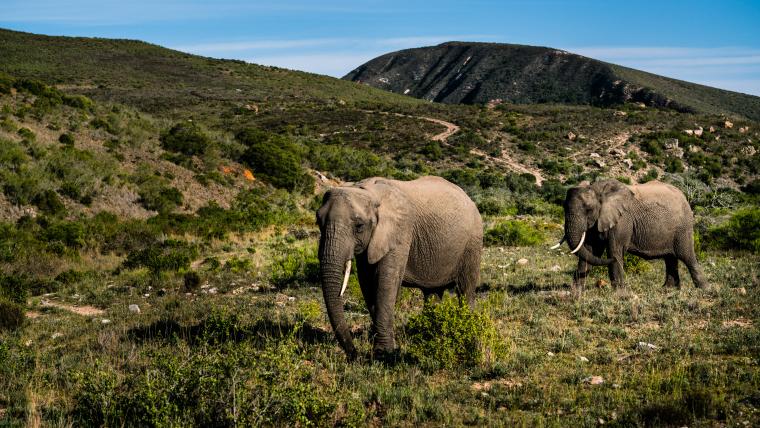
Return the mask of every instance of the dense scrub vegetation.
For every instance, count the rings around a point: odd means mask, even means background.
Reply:
[[[15,60],[2,63],[24,77],[0,76],[0,425],[44,424],[125,426],[340,425],[597,425],[600,419],[618,425],[757,424],[758,212],[757,123],[737,119],[730,129],[723,118],[624,105],[611,109],[544,105],[448,106],[424,103],[346,82],[282,70],[164,53],[158,48],[128,41],[134,67],[152,60],[158,70],[176,70],[186,88],[159,74],[127,75],[129,67],[58,68],[45,61],[92,49],[80,39],[65,39],[70,51],[27,49],[38,65]],[[313,213],[326,186],[376,175],[408,179],[427,174],[441,175],[465,188],[484,216],[486,246],[475,308],[469,310],[452,297],[425,306],[418,290],[403,290],[399,295],[397,325],[400,352],[395,361],[370,361],[369,320],[355,274],[346,292],[346,313],[362,357],[358,363],[347,363],[334,339],[323,309],[316,252],[318,234]],[[562,203],[567,187],[606,176],[633,183],[657,177],[681,187],[695,211],[702,263],[715,291],[695,290],[687,279],[681,290],[662,289],[663,263],[627,258],[630,293],[608,289],[603,270],[592,272],[584,299],[572,300],[566,292],[577,259],[546,249],[562,235]],[[429,139],[443,128],[421,117],[436,117],[458,124],[462,130],[444,142]],[[121,42],[93,41],[107,52],[123,50]],[[142,82],[126,92],[108,89],[115,82]],[[701,138],[684,133],[696,123],[705,128]],[[642,350],[638,342],[652,343],[657,350]],[[76,85],[59,90],[51,84]]]

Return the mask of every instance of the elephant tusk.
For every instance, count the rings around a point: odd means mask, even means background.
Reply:
[[[584,231],[581,237],[580,243],[578,245],[574,250],[572,250],[570,254],[574,254],[578,251],[579,251],[583,244],[585,240],[585,238],[586,232]]]
[[[559,248],[565,240],[565,236],[563,235],[562,239],[555,245],[550,248],[551,250],[555,250]]]
[[[344,273],[344,278],[340,294],[341,298],[342,297],[347,287],[348,282],[351,270],[351,259],[349,259],[346,264],[345,275]]]

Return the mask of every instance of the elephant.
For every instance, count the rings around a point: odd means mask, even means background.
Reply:
[[[360,288],[372,321],[373,356],[382,358],[396,352],[393,324],[396,299],[400,286],[420,288],[426,300],[432,295],[442,297],[444,290],[453,289],[472,306],[476,287],[479,283],[483,233],[482,221],[477,207],[462,189],[440,177],[427,176],[410,181],[401,181],[377,177],[369,178],[353,184],[332,188],[325,193],[321,207],[315,212],[320,234],[318,254],[323,295],[330,322],[338,342],[350,361],[358,356],[344,316],[342,297],[351,271],[351,261],[355,258]]]
[[[627,186],[616,180],[604,180],[590,184],[585,182],[568,190],[564,204],[565,225],[563,238],[579,259],[578,266],[573,279],[573,290],[580,293],[591,265],[607,265],[611,283],[616,287],[624,288],[624,256],[626,252],[648,259],[662,258],[665,262],[666,274],[664,286],[680,286],[678,267],[679,260],[686,264],[695,287],[704,288],[709,287],[695,254],[693,232],[694,218],[689,204],[682,192],[671,185],[654,180],[640,185]],[[561,242],[552,248],[558,248]]]

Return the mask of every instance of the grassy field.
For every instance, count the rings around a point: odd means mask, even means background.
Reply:
[[[321,76],[189,56],[138,42],[56,38],[1,32],[0,52],[11,52],[0,73],[0,426],[273,426],[490,425],[751,426],[760,424],[758,308],[760,129],[757,122],[737,120],[728,127],[724,117],[621,105],[609,109],[552,105],[449,106],[428,103]],[[396,331],[401,350],[394,362],[370,360],[369,319],[354,276],[347,292],[345,311],[363,358],[348,364],[332,335],[321,296],[314,211],[326,186],[377,175],[408,179],[427,174],[441,175],[462,186],[476,202],[485,219],[487,243],[475,310],[462,309],[452,298],[425,308],[420,292],[405,290],[399,298]],[[683,289],[664,288],[663,262],[628,261],[628,290],[610,289],[605,272],[595,271],[580,299],[568,293],[576,258],[547,249],[562,235],[562,198],[574,183],[606,177],[634,183],[658,178],[682,188],[696,213],[701,261],[714,290],[695,290],[682,268]],[[109,59],[110,68],[77,63],[70,75],[60,67],[73,55]],[[441,142],[430,139],[445,129],[430,118],[452,122],[460,130]],[[449,330],[441,343],[424,332]]]

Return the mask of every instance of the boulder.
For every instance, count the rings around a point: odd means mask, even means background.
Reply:
[[[577,136],[576,135],[576,134],[571,131],[567,133],[567,139],[571,141],[575,141]]]
[[[694,136],[699,137],[701,137],[703,134],[703,129],[704,128],[700,127],[697,129],[693,130]]]
[[[690,129],[686,129],[688,130],[684,130],[684,133],[690,136],[693,136],[694,135],[694,131]]]
[[[728,129],[729,129],[733,127],[733,123],[727,120],[724,123],[724,127]]]
[[[738,129],[741,134],[745,133],[749,131],[749,126],[743,126],[745,127],[741,127]]]
[[[141,311],[140,307],[136,304],[130,304],[128,308],[131,313],[136,314],[140,314],[141,312]]]

